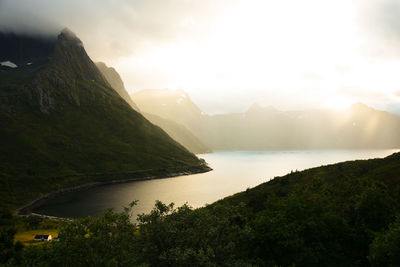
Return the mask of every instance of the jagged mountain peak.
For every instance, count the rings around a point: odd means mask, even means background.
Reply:
[[[361,102],[359,102],[352,104],[350,107],[350,109],[371,109],[370,107],[365,104]]]
[[[358,102],[351,105],[348,110],[349,111],[353,113],[365,113],[378,112],[375,109],[363,103],[359,102]]]
[[[77,35],[68,28],[64,28],[60,33],[58,36],[58,40],[62,41],[66,41],[71,42],[78,45],[82,46],[83,44],[81,40],[77,37]]]
[[[162,175],[179,172],[209,170],[197,157],[175,141],[158,127],[153,125],[139,113],[131,108],[125,100],[113,89],[87,54],[80,39],[69,30],[64,30],[49,45],[36,39],[16,36],[2,38],[6,44],[0,42],[0,46],[7,48],[6,52],[0,50],[0,54],[6,56],[5,61],[12,62],[34,60],[32,64],[0,71],[0,163],[0,177],[16,177],[10,185],[11,190],[6,191],[0,188],[0,193],[15,195],[18,190],[26,190],[26,180],[30,183],[31,195],[27,196],[27,201],[40,195],[45,187],[49,192],[63,186],[76,185],[94,181],[131,178],[132,173],[142,176],[151,175]]]
[[[104,62],[96,62],[95,64],[99,67],[103,67],[115,70],[113,67],[111,67],[107,66]]]
[[[261,110],[262,108],[258,103],[254,103],[249,107],[248,111],[255,110]]]
[[[165,89],[150,89],[146,90],[142,90],[131,95],[133,100],[139,107],[139,108],[145,112],[162,116],[172,115],[171,120],[174,116],[178,116],[180,112],[181,113],[188,113],[193,114],[197,116],[201,116],[202,112],[194,102],[190,98],[188,94],[182,89],[175,90]]]
[[[247,111],[246,114],[250,114],[267,113],[278,113],[279,111],[274,107],[270,105],[265,107],[260,105],[257,103],[253,103]]]

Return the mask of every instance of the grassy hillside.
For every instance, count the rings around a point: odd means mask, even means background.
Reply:
[[[93,181],[101,181],[147,175],[162,174],[184,171],[195,171],[208,170],[204,163],[171,138],[162,130],[148,121],[140,114],[132,109],[109,85],[86,53],[80,40],[69,31],[63,31],[54,42],[50,57],[38,58],[33,57],[33,63],[29,65],[22,62],[18,68],[12,69],[2,68],[0,74],[0,198],[2,205],[14,207],[47,192],[65,187]]]
[[[157,201],[154,209],[148,214],[139,215],[139,228],[130,222],[130,207],[123,213],[106,212],[102,218],[85,218],[64,225],[60,231],[60,242],[46,246],[25,249],[11,259],[12,264],[39,266],[44,262],[54,265],[94,266],[101,265],[158,266],[400,266],[400,152],[382,159],[351,161],[292,173],[275,179],[202,208],[194,210],[186,205],[178,208]]]

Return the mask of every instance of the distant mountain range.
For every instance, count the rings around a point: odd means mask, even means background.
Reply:
[[[193,153],[199,154],[204,153],[208,153],[212,150],[205,145],[190,131],[183,125],[172,120],[166,119],[162,117],[149,113],[143,113],[141,114],[154,124],[162,128],[166,132],[175,140],[186,148]],[[99,69],[109,83],[130,106],[137,111],[140,112],[140,111],[136,104],[132,100],[124,86],[124,84],[120,76],[114,68],[108,67],[105,63],[99,62],[96,64]]]
[[[173,91],[166,89],[162,90],[142,90],[130,95],[133,101],[136,103],[143,113],[152,114],[165,119],[175,122],[184,126],[194,134],[206,145],[212,149],[211,144],[205,137],[216,129],[209,129],[205,123],[205,121],[208,116],[203,115],[202,111],[192,102],[188,94],[182,90]]]
[[[15,65],[0,64],[0,198],[2,205],[14,206],[53,190],[95,181],[105,181],[153,175],[166,175],[179,172],[189,173],[209,170],[205,163],[132,108],[134,104],[125,96],[125,100],[118,94],[123,94],[123,84],[118,82],[119,77],[113,70],[101,65],[104,75],[99,70],[86,53],[81,41],[70,30],[64,30],[57,36],[47,38],[23,36],[5,33],[0,33],[0,62],[10,62]]]
[[[142,113],[144,117],[154,124],[160,127],[167,133],[175,140],[181,144],[186,148],[193,153],[199,154],[210,153],[213,151],[207,146],[186,127],[182,124],[176,122],[172,120],[166,119],[156,115],[148,113]]]
[[[280,111],[272,107],[264,107],[254,104],[245,113],[214,115],[206,115],[192,102],[190,98],[183,90],[173,91],[165,90],[143,90],[131,95],[133,100],[143,112],[150,113],[182,124],[195,134],[205,144],[214,150],[266,150],[299,149],[359,149],[400,148],[400,117],[390,113],[373,109],[361,103],[355,104],[343,111],[325,110]]]

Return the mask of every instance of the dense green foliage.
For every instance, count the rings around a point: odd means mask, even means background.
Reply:
[[[30,65],[24,64],[15,69],[1,69],[0,74],[0,204],[10,207],[15,207],[51,191],[94,181],[106,181],[125,178],[143,177],[149,175],[163,175],[180,172],[187,172],[208,170],[204,163],[171,138],[160,128],[152,124],[129,106],[107,82],[86,53],[80,40],[70,32],[64,30],[55,42],[50,58],[37,59]]]
[[[389,226],[389,229],[380,233],[376,235],[376,237],[371,245],[371,253],[369,258],[372,263],[376,266],[400,266],[400,220],[398,217],[397,220]]]
[[[130,207],[122,213],[106,212],[101,218],[85,218],[66,223],[62,228],[60,234],[60,242],[55,242],[38,247],[25,249],[9,261],[9,265],[34,266],[226,266],[398,266],[400,262],[399,254],[400,250],[400,152],[384,159],[352,161],[291,173],[217,202],[203,208],[193,210],[187,205],[178,208],[158,202],[150,213],[138,215],[138,226],[130,221]]]

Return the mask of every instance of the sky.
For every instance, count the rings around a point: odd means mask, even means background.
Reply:
[[[53,34],[68,26],[83,42],[88,53],[94,61],[102,61],[116,69],[123,78],[127,90],[131,93],[144,89],[184,89],[202,110],[209,114],[245,111],[253,102],[266,106],[271,105],[283,110],[318,108],[345,108],[355,102],[362,102],[374,107],[400,113],[400,1],[394,0],[187,0],[72,0],[65,1],[40,0],[0,0],[0,30],[30,33]]]

